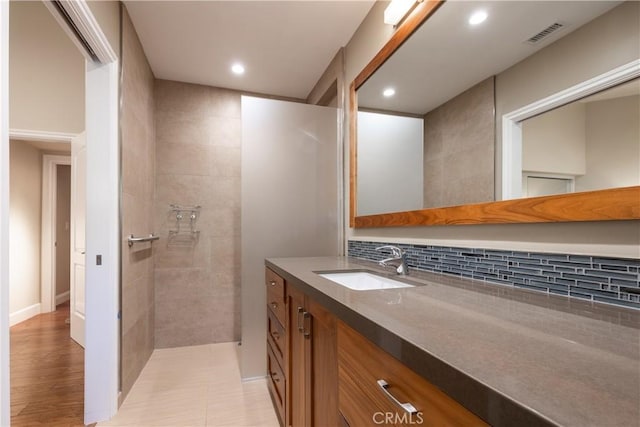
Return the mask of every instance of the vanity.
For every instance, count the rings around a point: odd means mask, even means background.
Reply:
[[[456,425],[460,426],[507,425],[574,425],[579,426],[634,425],[640,417],[640,312],[632,310],[414,270],[402,282],[416,286],[373,290],[354,290],[339,284],[320,274],[356,271],[365,271],[397,281],[397,276],[369,261],[340,257],[280,258],[266,260],[265,284],[267,288],[269,325],[268,337],[269,389],[282,425],[351,426],[374,425]]]

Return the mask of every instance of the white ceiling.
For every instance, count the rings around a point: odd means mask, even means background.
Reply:
[[[609,1],[448,1],[419,29],[410,38],[358,91],[358,104],[363,107],[422,115],[490,76],[497,74],[616,6],[622,2]],[[534,46],[524,42],[555,22],[560,22],[566,25]],[[475,27],[470,26],[467,21],[473,11],[484,9],[490,14],[485,22]],[[383,88],[390,86],[395,88],[397,94],[391,98],[382,97]]]
[[[156,78],[173,80],[287,97],[306,98],[340,47],[345,46],[374,3],[370,0],[342,1],[129,1],[125,3]],[[232,75],[230,68],[235,61],[242,62],[247,70],[243,76]]]

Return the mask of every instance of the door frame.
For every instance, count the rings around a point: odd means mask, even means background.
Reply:
[[[71,157],[63,155],[54,155],[44,154],[43,159],[42,192],[42,215],[41,238],[41,313],[51,312],[56,310],[56,278],[57,266],[56,261],[57,257],[56,244],[57,239],[56,232],[57,208],[57,167],[60,165],[67,165],[71,166]]]
[[[84,422],[88,424],[109,419],[117,412],[118,402],[119,348],[119,265],[120,248],[119,213],[119,139],[118,135],[119,117],[119,59],[85,0],[60,1],[66,13],[97,55],[97,61],[87,59],[86,72],[85,114],[87,138],[87,170],[91,172],[87,178],[87,261],[86,280],[89,285],[86,291],[87,318],[86,323]],[[0,6],[0,299],[0,425],[10,425],[9,330],[9,291],[8,287],[9,269],[9,87],[9,2],[1,1]],[[102,257],[101,266],[88,260],[96,260],[98,256]],[[61,26],[67,31],[69,23]]]
[[[9,68],[9,2],[0,0],[0,425],[6,426],[10,425],[10,397],[9,368],[10,364],[9,333],[10,324],[9,313],[9,180],[9,98],[8,94],[9,82],[8,74]]]

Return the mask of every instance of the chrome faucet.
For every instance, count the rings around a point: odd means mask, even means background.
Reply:
[[[397,274],[402,275],[407,275],[409,272],[407,262],[407,256],[406,252],[398,247],[390,245],[387,245],[376,248],[376,250],[390,249],[392,252],[392,257],[381,260],[378,264],[381,266],[386,267],[391,266],[396,268]]]

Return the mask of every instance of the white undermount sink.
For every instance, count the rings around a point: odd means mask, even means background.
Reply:
[[[363,271],[345,271],[343,272],[338,272],[316,273],[319,275],[345,287],[355,290],[374,290],[400,288],[414,287],[414,285],[402,282],[367,272]]]

